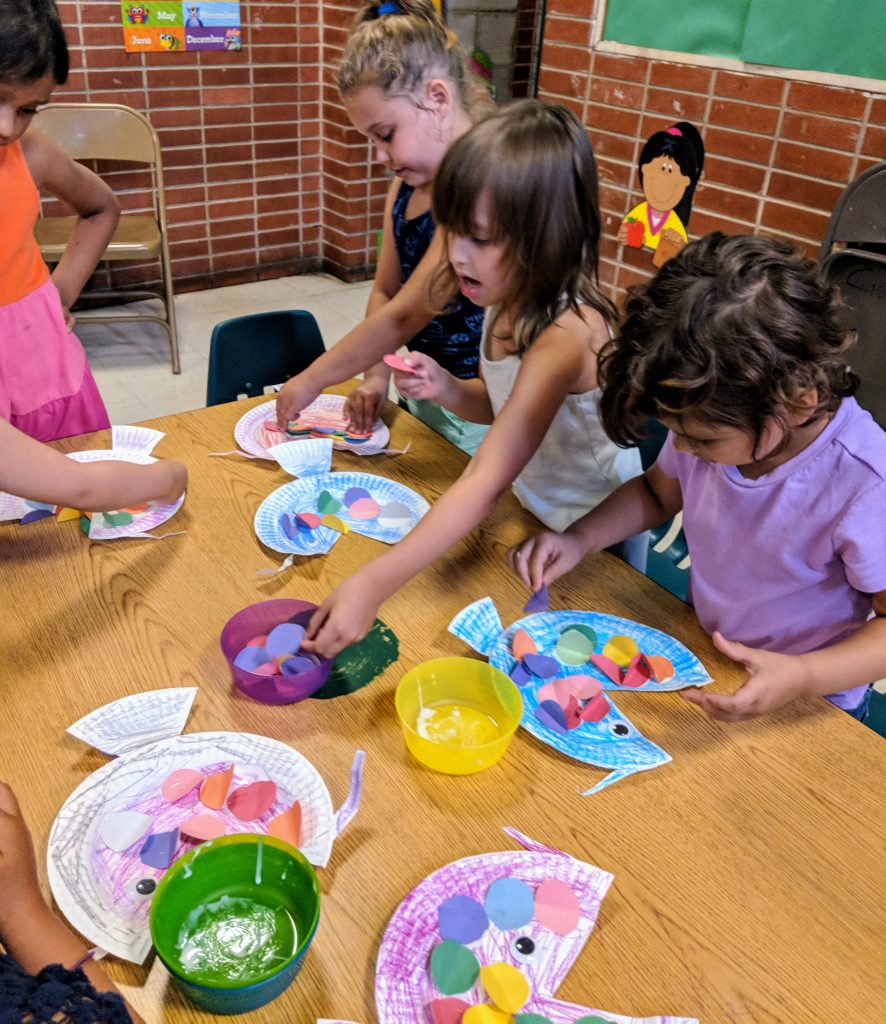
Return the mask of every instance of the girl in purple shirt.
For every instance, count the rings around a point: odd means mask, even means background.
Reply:
[[[664,522],[681,510],[691,560],[690,601],[720,650],[746,667],[750,677],[734,695],[689,689],[684,696],[718,719],[736,721],[777,709],[798,696],[823,696],[861,718],[871,682],[886,675],[886,434],[852,397],[858,382],[845,361],[852,339],[839,324],[839,296],[802,254],[775,240],[715,233],[687,246],[647,285],[631,292],[620,334],[600,353],[601,417],[609,435],[622,446],[642,439],[647,417],[656,416],[671,432],[657,461],[643,476],[630,480],[562,534],[547,532],[529,538],[510,553],[515,572],[534,590],[567,572],[586,554]]]

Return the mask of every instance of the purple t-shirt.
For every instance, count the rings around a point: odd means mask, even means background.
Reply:
[[[744,478],[736,467],[706,461],[688,453],[676,452],[670,434],[657,460],[662,472],[679,481],[683,499],[683,526],[691,559],[690,599],[704,629],[750,646],[794,655],[833,645],[858,629],[869,618],[872,594],[886,589],[886,434],[853,399],[845,399],[824,431],[805,450],[756,481]],[[865,693],[864,684],[828,698],[847,711],[857,706]]]

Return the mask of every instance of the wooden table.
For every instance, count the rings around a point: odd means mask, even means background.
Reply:
[[[191,481],[186,505],[169,527],[188,531],[173,540],[87,543],[77,528],[45,523],[0,526],[0,556],[4,573],[2,774],[17,790],[41,851],[58,807],[76,786],[107,759],[64,733],[79,716],[119,696],[151,688],[194,685],[200,688],[186,731],[239,730],[267,735],[291,744],[319,767],[337,807],[343,800],[354,749],[367,750],[363,805],[320,873],[324,899],[320,929],[297,981],[278,1001],[241,1019],[310,1024],[319,1016],[374,1022],[374,966],[379,940],[393,910],[412,887],[450,859],[514,847],[500,827],[507,825],[615,873],[594,934],[558,994],[560,998],[625,1014],[681,1013],[709,1024],[869,1024],[886,1021],[886,903],[883,880],[886,816],[880,788],[886,767],[886,742],[820,699],[739,727],[713,723],[675,694],[619,694],[619,705],[646,735],[673,755],[673,762],[584,799],[576,794],[602,777],[602,771],[570,761],[520,732],[502,763],[479,775],[454,779],[425,770],[407,756],[394,716],[392,691],[405,669],[432,657],[470,653],[445,628],[455,611],[484,594],[494,598],[505,625],[519,616],[527,596],[507,570],[504,554],[533,524],[509,494],[480,528],[383,606],[381,615],[400,637],[400,660],[369,687],[346,697],[276,708],[255,703],[235,692],[217,644],[220,628],[233,612],[254,601],[278,595],[316,600],[381,548],[375,541],[349,535],[330,551],[270,580],[257,580],[254,571],[276,561],[255,539],[251,520],[259,501],[288,478],[274,463],[205,455],[232,447],[232,427],[248,406],[235,403],[151,421],[167,434],[156,453],[187,462]],[[734,689],[744,674],[715,651],[688,608],[621,562],[600,554],[551,588],[553,607],[592,609],[625,616],[670,632],[696,652],[724,690]],[[433,501],[459,473],[465,457],[405,413],[389,408],[393,444],[413,440],[409,454],[368,459],[336,454],[333,468],[356,468],[400,479]],[[213,1019],[186,1003],[153,956],[141,968],[114,962],[109,969],[146,1022],[193,1022]],[[108,445],[105,432],[90,439],[90,448]],[[58,444],[64,451],[85,447],[76,439]]]

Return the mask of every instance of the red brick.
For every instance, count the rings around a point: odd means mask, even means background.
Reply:
[[[711,69],[692,65],[657,61],[652,61],[650,71],[650,84],[661,88],[707,94],[710,90],[713,73]]]
[[[560,17],[549,12],[545,17],[544,35],[545,41],[557,42],[584,47],[589,47],[591,42],[590,23],[587,19],[568,18]]]
[[[703,131],[706,153],[715,153],[722,157],[731,157],[739,160],[768,165],[773,148],[773,139],[746,133],[740,133],[717,128],[708,127]]]
[[[791,171],[832,181],[843,182],[848,181],[851,168],[851,157],[845,154],[819,148],[783,141],[778,141],[772,167],[782,170]]]
[[[857,90],[834,88],[810,82],[791,82],[788,94],[788,105],[793,108],[820,114],[859,119],[863,117],[867,103],[867,98],[863,93]]]
[[[827,226],[828,216],[823,213],[779,203],[767,201],[764,206],[761,224],[771,230],[782,230],[786,235],[808,239],[821,239]]]
[[[601,163],[601,158],[608,158],[612,161],[618,162],[623,168],[625,164],[630,168],[635,157],[635,144],[633,140],[622,136],[601,132],[595,130],[592,135],[593,148],[599,164]]]
[[[886,160],[886,129],[869,124],[866,128],[862,148],[862,153],[869,156],[875,157],[878,161],[882,161]]]
[[[714,95],[732,100],[750,103],[781,106],[787,87],[786,81],[778,77],[755,74],[743,74],[719,70],[714,83]]]
[[[577,99],[583,99],[587,95],[589,79],[587,75],[576,73],[569,73],[543,68],[539,78],[539,90],[540,94],[551,97],[570,96]]]
[[[587,123],[592,132],[603,131],[634,137],[637,133],[640,118],[638,113],[616,108],[612,108],[596,104],[588,104],[587,111]]]
[[[758,196],[754,196],[734,190],[722,189],[714,187],[709,184],[700,184],[693,200],[693,210],[703,209],[710,212],[737,220],[753,223],[756,219],[760,200]]]
[[[715,99],[711,105],[709,118],[712,124],[738,129],[757,134],[773,135],[777,126],[779,113],[775,108],[743,103],[736,103]]]
[[[838,200],[842,191],[842,186],[827,183],[817,179],[791,175],[778,171],[772,171],[768,187],[768,197],[775,199],[780,199],[820,210],[831,210]]]
[[[754,223],[733,220],[724,216],[701,210],[694,210],[690,222],[689,237],[701,237],[713,231],[720,231],[729,235],[754,233]]]
[[[594,54],[593,74],[597,76],[635,82],[645,82],[648,70],[649,62],[645,59],[598,52]],[[542,63],[544,67],[551,65],[560,66],[546,56]]]
[[[747,192],[758,193],[762,191],[766,174],[765,168],[758,166],[743,163],[739,161],[714,157],[708,152],[705,158],[703,177],[705,181],[739,189]]]
[[[781,138],[818,146],[854,152],[861,132],[861,127],[858,123],[822,117],[810,114],[786,112],[783,118],[781,132]]]
[[[690,93],[681,93],[669,90],[654,89],[649,88],[643,110],[648,113],[659,113],[669,118],[673,122],[686,120],[697,123],[703,119],[708,101],[706,97]]]
[[[642,86],[620,81],[615,81],[595,76],[591,80],[590,85],[589,98],[591,102],[623,107],[633,110],[640,109],[643,103],[644,90]]]
[[[542,62],[553,66],[561,70],[583,72],[587,72],[589,68],[590,58],[588,50],[582,47],[573,47],[552,43],[544,42],[542,49]]]

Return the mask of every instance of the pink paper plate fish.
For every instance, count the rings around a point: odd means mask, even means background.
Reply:
[[[379,1024],[471,1024],[471,1020],[526,1020],[538,1024],[699,1024],[695,1018],[676,1016],[632,1017],[562,1002],[554,995],[590,936],[604,897],[614,878],[610,873],[542,845],[507,827],[506,832],[525,848],[518,851],[490,853],[454,861],[433,873],[408,894],[393,915],[382,940],[377,964],[375,994]],[[472,1008],[487,1007],[487,1013]]]

